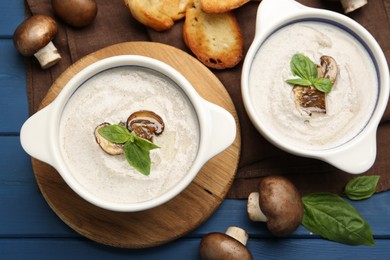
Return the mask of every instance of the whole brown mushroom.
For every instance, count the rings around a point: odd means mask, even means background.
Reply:
[[[95,18],[97,14],[98,8],[97,10],[97,5],[95,0],[52,0],[51,3],[55,14],[68,24],[75,27],[83,27],[91,23]]]
[[[232,226],[227,229],[226,233],[213,232],[208,234],[202,238],[199,248],[200,255],[201,259],[205,260],[218,259],[226,259],[249,260],[253,259],[253,257],[249,250],[245,246],[249,237],[246,231],[239,227]]]
[[[286,178],[281,176],[267,176],[260,180],[258,187],[258,192],[252,192],[248,198],[247,209],[249,217],[252,221],[262,221],[267,223],[267,226],[270,232],[277,236],[284,236],[289,234],[295,230],[301,223],[304,211],[301,196],[294,184]]]
[[[50,67],[57,63],[61,58],[60,54],[52,42],[52,40],[55,36],[58,30],[57,24],[54,19],[48,16],[42,15],[35,15],[28,18],[21,23],[16,29],[14,33],[13,38],[14,44],[17,50],[24,56],[30,56],[34,55],[38,60],[42,68],[45,69]]]

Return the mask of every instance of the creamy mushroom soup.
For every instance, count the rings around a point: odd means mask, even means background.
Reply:
[[[356,38],[337,27],[328,23],[309,21],[304,21],[291,24],[280,29],[270,36],[260,47],[251,67],[249,82],[249,91],[256,113],[261,120],[261,124],[272,132],[279,140],[304,149],[326,149],[343,144],[358,134],[366,125],[375,107],[378,91],[378,82],[374,65],[367,51]],[[288,79],[294,78],[290,69],[290,61],[295,53],[302,53],[318,64],[322,55],[328,55],[333,57],[337,63],[339,72],[332,91],[326,95],[326,113],[305,113],[296,106],[291,85],[284,82]]]
[[[60,143],[64,159],[74,178],[90,192],[108,201],[123,203],[131,203],[147,201],[164,193],[181,180],[189,169],[197,154],[199,143],[199,128],[196,114],[193,107],[187,97],[175,83],[162,75],[147,69],[131,66],[125,66],[112,69],[102,72],[89,79],[74,93],[64,109],[60,124]],[[155,112],[164,120],[165,128],[162,134],[154,137],[153,142],[161,148],[150,151],[151,163],[151,171],[149,176],[145,176],[130,166],[123,155],[117,155],[113,156],[105,153],[99,146],[95,140],[94,131],[99,124],[106,122],[113,124],[117,124],[122,121],[126,121],[130,114],[140,110],[149,110]]]

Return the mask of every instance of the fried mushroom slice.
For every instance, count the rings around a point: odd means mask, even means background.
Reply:
[[[297,85],[293,87],[293,92],[295,99],[296,105],[309,115],[313,112],[326,113],[326,94],[318,90],[313,86],[305,87]],[[336,80],[338,71],[337,62],[330,56],[323,55],[320,59],[320,65],[317,66],[319,78],[328,78],[333,84]]]
[[[124,153],[123,149],[123,145],[113,143],[104,138],[103,136],[99,134],[98,130],[105,127],[110,125],[110,123],[106,123],[106,122],[101,124],[96,127],[94,132],[96,141],[104,152],[111,155],[119,155]]]
[[[318,69],[318,76],[321,78],[327,78],[333,83],[335,82],[338,72],[338,67],[336,62],[331,56],[327,56],[325,55],[320,57],[320,65]]]
[[[313,112],[323,113],[327,113],[326,112],[325,93],[317,90],[315,87],[311,86],[305,87],[297,85],[295,85],[293,89],[293,91],[295,98],[296,105],[299,107],[309,115]]]
[[[131,114],[128,118],[126,124],[128,131],[134,131],[136,135],[147,140],[152,141],[154,135],[160,135],[164,130],[164,123],[161,117],[155,113],[151,111],[145,110],[141,110]]]

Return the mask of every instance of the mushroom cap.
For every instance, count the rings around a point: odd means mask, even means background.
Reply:
[[[21,54],[25,56],[31,56],[44,47],[53,39],[56,34],[58,29],[57,24],[54,19],[48,16],[44,15],[35,15],[28,18],[21,23],[16,29],[13,36],[14,45]]]
[[[284,236],[294,231],[300,224],[304,213],[302,200],[299,191],[293,184],[293,183],[286,178],[281,176],[267,176],[260,180],[258,187],[259,191],[259,202],[261,210],[268,219],[267,224],[268,229],[276,236]]]
[[[201,259],[231,259],[248,260],[253,259],[253,257],[249,250],[242,243],[226,234],[216,232],[212,232],[203,237],[200,244],[199,248]]]
[[[54,13],[64,21],[70,25],[76,27],[81,27],[85,26],[89,24],[93,21],[97,14],[97,5],[95,0],[52,0],[51,2]]]

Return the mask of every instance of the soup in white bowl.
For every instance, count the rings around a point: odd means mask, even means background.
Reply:
[[[323,160],[346,172],[356,174],[365,172],[374,164],[376,156],[376,131],[387,104],[389,96],[389,71],[385,56],[378,43],[368,31],[355,21],[344,15],[326,10],[307,7],[293,0],[263,0],[259,6],[257,14],[255,37],[246,55],[242,69],[241,88],[244,105],[249,117],[256,128],[265,138],[278,147],[288,152],[301,156]],[[316,65],[324,58],[335,61],[338,70],[335,81],[320,73],[315,75]],[[311,64],[306,71],[308,79],[304,79],[295,65],[296,57],[306,57],[304,64]],[[329,81],[334,81],[331,92],[317,92],[317,87],[329,89]],[[298,83],[305,84],[310,88],[303,87],[295,82],[302,80]],[[316,104],[312,107],[304,107],[310,103]],[[316,87],[312,93],[310,84]],[[290,79],[296,79],[293,84]]]
[[[378,92],[378,85],[377,76],[374,65],[367,51],[357,39],[335,26],[328,23],[309,21],[302,21],[285,26],[274,33],[265,41],[259,49],[253,61],[250,72],[249,85],[249,93],[256,113],[261,117],[263,125],[279,139],[305,149],[321,150],[338,146],[348,141],[358,134],[365,126],[369,120],[375,108]],[[338,70],[337,76],[331,91],[325,95],[326,112],[317,112],[307,113],[297,106],[292,86],[285,82],[289,79],[294,78],[290,68],[290,61],[295,53],[302,53],[318,64],[322,55],[330,56],[336,61]]]
[[[192,105],[186,96],[174,82],[163,75],[151,70],[134,66],[123,66],[104,71],[87,80],[73,95],[65,107],[61,117],[60,130],[60,144],[64,159],[74,178],[90,192],[109,201],[124,203],[137,203],[155,198],[169,190],[183,178],[191,166],[197,154],[199,143],[199,129],[197,116]],[[150,151],[151,165],[150,175],[145,175],[136,170],[127,162],[124,154],[114,156],[102,151],[96,141],[94,131],[97,126],[104,122],[115,124],[126,121],[131,114],[143,110],[153,111],[163,119],[165,127],[162,134],[153,137],[153,142],[160,147]]]

